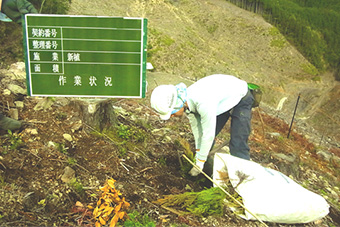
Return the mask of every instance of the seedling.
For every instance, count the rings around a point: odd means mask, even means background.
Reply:
[[[20,135],[19,135],[16,133],[14,133],[10,130],[8,130],[8,132],[7,136],[9,141],[11,145],[9,147],[10,150],[14,150],[18,149],[23,145],[23,141],[21,139]]]
[[[69,183],[70,187],[76,192],[81,195],[84,193],[84,189],[82,184],[79,182],[78,182],[76,178],[73,178]]]
[[[68,164],[72,165],[72,166],[77,164],[77,160],[74,158],[69,157],[68,160]]]
[[[142,215],[137,211],[133,211],[133,212],[128,214],[128,219],[125,221],[123,226],[128,227],[155,227],[156,225],[147,214]]]

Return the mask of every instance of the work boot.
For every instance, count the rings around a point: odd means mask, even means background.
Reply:
[[[213,166],[214,162],[213,157],[208,157],[205,163],[203,170],[209,177],[213,179]],[[199,184],[204,188],[209,188],[213,187],[213,182],[212,182],[206,178],[206,180]]]
[[[8,131],[6,130],[12,130],[10,131],[16,130],[21,128],[22,124],[21,122],[11,118],[9,118],[1,114],[0,115],[0,129],[4,130]]]

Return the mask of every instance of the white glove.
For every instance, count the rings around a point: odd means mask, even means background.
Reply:
[[[193,167],[189,172],[190,175],[192,176],[196,176],[200,173],[201,173],[202,170],[204,166],[205,161],[200,160],[196,158],[196,166]]]

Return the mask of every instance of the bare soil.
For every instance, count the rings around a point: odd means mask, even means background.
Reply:
[[[166,122],[161,121],[149,107],[149,96],[152,88],[160,83],[183,81],[190,83],[198,78],[214,73],[223,73],[235,75],[250,82],[261,84],[265,92],[263,105],[253,111],[252,125],[253,129],[249,142],[252,160],[263,165],[280,171],[308,189],[324,196],[331,206],[329,215],[314,223],[293,225],[265,223],[270,226],[340,226],[340,171],[340,151],[337,146],[327,147],[310,137],[294,124],[288,139],[289,124],[280,118],[292,112],[297,96],[301,91],[304,102],[298,113],[300,122],[306,124],[305,118],[316,116],[321,129],[335,135],[338,129],[336,121],[323,122],[326,116],[318,111],[320,107],[333,119],[338,120],[338,100],[329,99],[338,93],[337,83],[327,77],[319,82],[311,81],[313,76],[304,71],[301,65],[308,66],[308,62],[286,41],[283,47],[272,46],[272,41],[285,39],[279,34],[272,35],[273,28],[259,16],[239,9],[223,0],[193,1],[161,0],[143,1],[135,0],[113,1],[72,0],[70,14],[144,17],[148,18],[149,59],[155,67],[154,73],[148,76],[149,90],[145,99],[110,99],[116,111],[117,125],[101,131],[88,125],[70,98],[49,98],[29,97],[24,94],[5,94],[8,84],[13,83],[25,88],[25,80],[9,77],[18,72],[0,73],[0,111],[11,117],[13,110],[18,110],[18,119],[26,123],[22,130],[10,133],[5,131],[0,131],[0,226],[94,226],[93,211],[88,205],[95,206],[101,195],[99,188],[105,184],[106,180],[112,178],[116,180],[115,186],[130,204],[129,213],[134,211],[147,216],[158,226],[262,226],[258,221],[244,221],[225,206],[223,216],[211,217],[181,216],[177,214],[179,207],[165,208],[152,203],[165,195],[204,190],[203,177],[193,178],[181,169],[178,154],[184,151],[187,145],[193,150],[194,141],[187,119],[172,119]],[[281,112],[273,114],[267,107],[275,108],[283,97],[288,98]],[[229,139],[228,124],[218,137],[216,146]],[[70,167],[75,171],[74,175],[66,176]],[[36,109],[37,105],[45,102],[44,108]],[[16,101],[20,101],[25,105],[19,108]],[[317,133],[311,130],[309,135]]]
[[[262,226],[256,221],[246,221],[237,216],[226,205],[223,216],[211,217],[197,217],[192,215],[180,216],[176,211],[182,208],[176,207],[169,209],[152,203],[166,195],[204,190],[203,175],[197,178],[191,177],[181,170],[178,153],[184,151],[186,145],[192,148],[194,143],[189,124],[186,118],[172,119],[166,122],[160,120],[149,107],[148,94],[146,99],[139,100],[129,99],[112,99],[112,104],[117,111],[117,126],[100,132],[86,124],[69,98],[55,98],[47,109],[34,110],[37,104],[49,99],[10,94],[1,96],[0,105],[1,110],[8,115],[9,109],[15,108],[15,101],[22,101],[25,107],[19,110],[19,119],[27,123],[23,130],[12,133],[1,131],[0,164],[0,191],[1,195],[0,226],[94,226],[95,221],[92,216],[93,209],[86,208],[88,205],[95,206],[101,195],[100,187],[104,185],[107,179],[115,179],[117,188],[131,205],[127,213],[137,211],[141,214],[148,215],[157,226]],[[253,130],[250,140],[251,154],[252,160],[266,166],[280,171],[316,193],[324,195],[332,205],[330,215],[319,221],[302,225],[290,225],[266,223],[270,226],[339,226],[339,163],[322,160],[317,154],[316,146],[293,130],[289,139],[286,138],[289,127],[285,122],[266,113],[260,108],[254,109],[252,122]],[[72,168],[75,172],[73,183],[64,181],[66,167]],[[229,138],[228,124],[218,137],[217,146]],[[282,154],[293,159],[283,158],[277,154]],[[25,86],[22,82],[16,83]],[[65,134],[70,135],[70,140]]]

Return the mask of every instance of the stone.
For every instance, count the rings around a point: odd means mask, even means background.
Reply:
[[[72,136],[69,134],[63,134],[64,139],[65,139],[70,142],[74,141],[73,140]]]
[[[16,106],[16,107],[22,109],[24,106],[24,102],[20,101],[16,101],[14,102]]]
[[[8,88],[12,93],[17,94],[21,94],[26,95],[27,93],[26,89],[23,88],[17,85],[13,84],[9,84],[8,87]]]
[[[318,157],[326,161],[330,161],[332,157],[332,154],[328,152],[324,151],[318,151],[317,153]]]
[[[68,183],[73,179],[75,178],[75,169],[74,171],[71,167],[67,166],[66,168],[65,166],[64,172],[61,178],[61,179],[64,183]]]

